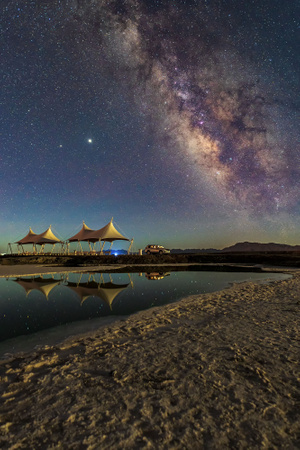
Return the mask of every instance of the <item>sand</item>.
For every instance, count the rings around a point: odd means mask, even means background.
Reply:
[[[78,449],[221,449],[300,448],[300,270],[293,270],[293,278],[268,284],[243,283],[216,293],[189,297],[177,303],[141,312],[91,334],[71,339],[57,346],[41,349],[31,353],[15,355],[0,362],[1,389],[0,428],[0,448],[23,449],[33,448]]]
[[[0,265],[0,278],[12,277],[25,276],[34,276],[48,274],[63,273],[67,272],[78,273],[93,271],[94,272],[101,272],[109,270],[113,267],[111,266],[103,266],[105,265],[97,266],[93,265],[91,266],[87,265],[83,267],[73,266],[68,267],[64,267],[57,265],[51,265],[29,264],[21,264],[19,265]],[[118,265],[113,265],[114,269],[122,267]]]

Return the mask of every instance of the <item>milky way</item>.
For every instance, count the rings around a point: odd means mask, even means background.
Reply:
[[[169,239],[171,230],[179,241],[186,232],[186,245],[206,245],[205,235],[213,245],[217,234],[221,246],[235,233],[245,240],[250,235],[264,240],[271,234],[277,239],[296,239],[299,216],[300,169],[299,128],[299,3],[292,0],[282,8],[282,0],[160,0],[92,0],[18,1],[4,0],[1,24],[3,43],[0,62],[3,73],[1,91],[2,154],[0,191],[2,200],[1,220],[18,235],[36,222],[44,229],[54,222],[68,234],[70,225],[84,219],[93,228],[99,228],[115,214],[130,228],[133,216],[138,220],[141,240],[152,239],[153,230]],[[20,213],[24,222],[19,232]],[[200,235],[203,244],[194,244]]]
[[[269,26],[263,16],[264,8],[263,1],[257,12],[262,14],[262,19],[256,25],[256,36],[252,29],[251,16],[248,28],[249,36],[238,37],[239,27],[232,6],[237,3],[216,1],[182,2],[78,2],[73,3],[74,15],[87,33],[92,33],[94,39],[116,64],[116,70],[131,81],[131,86],[135,91],[136,102],[149,111],[162,139],[170,140],[169,151],[179,151],[186,156],[186,164],[191,164],[199,179],[199,188],[207,184],[227,201],[246,206],[257,213],[293,207],[298,200],[299,188],[299,148],[296,141],[296,133],[286,138],[286,126],[297,127],[297,115],[299,108],[289,98],[288,85],[275,74],[270,85],[265,66],[259,70],[251,57],[251,47],[264,47],[263,41],[265,28]],[[261,55],[260,67],[268,57]],[[247,38],[248,45],[242,41]]]

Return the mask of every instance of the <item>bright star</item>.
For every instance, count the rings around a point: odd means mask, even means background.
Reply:
[[[93,142],[91,138],[89,138],[88,141],[88,143],[92,143]]]

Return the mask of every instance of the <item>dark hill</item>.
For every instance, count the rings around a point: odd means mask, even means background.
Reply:
[[[269,243],[244,242],[241,242],[225,248],[221,252],[239,252],[243,253],[248,252],[283,252],[300,251],[300,245],[293,246],[285,244]]]

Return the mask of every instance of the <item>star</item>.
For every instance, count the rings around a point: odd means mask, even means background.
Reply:
[[[0,253],[5,251],[9,232],[18,235],[35,223],[42,231],[47,222],[53,222],[62,237],[67,237],[75,225],[85,218],[92,227],[119,212],[118,222],[133,235],[140,249],[157,236],[159,242],[163,232],[171,239],[163,244],[174,247],[203,248],[231,245],[234,240],[264,239],[281,241],[283,236],[290,243],[299,244],[300,150],[299,146],[298,31],[296,2],[291,1],[278,13],[280,1],[244,2],[241,8],[236,8],[236,0],[216,1],[188,1],[129,0],[124,1],[20,2],[7,1],[0,20],[5,43],[2,50],[6,76],[1,78],[1,165]],[[18,215],[24,223],[16,221],[15,232],[11,225]],[[55,152],[55,179],[53,175],[53,148]],[[102,210],[90,206],[101,202]],[[81,173],[81,182],[73,175]],[[66,208],[66,191],[70,202]],[[197,229],[191,232],[191,222]],[[139,224],[132,219],[138,215]]]

